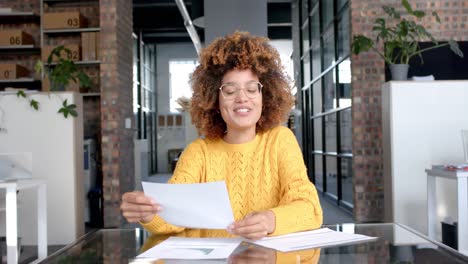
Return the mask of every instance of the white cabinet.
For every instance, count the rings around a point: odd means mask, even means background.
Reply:
[[[32,109],[26,99],[17,97],[16,93],[0,92],[0,125],[4,130],[0,134],[0,153],[9,153],[28,152],[32,153],[32,177],[42,179],[46,182],[48,192],[47,209],[49,227],[47,236],[49,245],[60,245],[69,244],[84,234],[84,210],[83,155],[83,126],[82,97],[78,94],[73,92],[39,93],[35,92],[27,93],[28,97],[39,102],[39,111]],[[18,214],[18,223],[23,234],[22,241],[24,245],[34,245],[37,240],[35,229],[36,225],[36,213],[33,206],[36,199],[34,195],[23,192],[22,207]],[[76,104],[77,118],[70,117],[66,119],[57,112],[65,98],[69,104]]]
[[[468,81],[437,81],[425,82],[403,81],[392,81],[384,84],[382,88],[382,135],[383,139],[384,177],[385,222],[395,222],[407,225],[423,233],[427,233],[427,223],[426,219],[427,211],[427,180],[425,170],[433,164],[451,164],[462,163],[464,159],[461,136],[461,129],[468,129]],[[451,212],[456,210],[454,203],[440,200],[446,205],[446,210]],[[445,184],[437,187],[444,193],[450,193],[450,187]],[[438,228],[440,229],[440,218]]]

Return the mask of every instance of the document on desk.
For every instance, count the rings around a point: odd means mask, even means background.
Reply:
[[[167,222],[174,225],[182,227],[206,229],[226,229],[230,224],[234,222],[234,218],[226,185],[224,181],[214,182],[194,184],[164,184],[158,183],[142,182],[144,193],[152,198],[164,208],[158,215]]]
[[[354,234],[339,232],[326,228],[322,228],[315,230],[288,234],[286,235],[271,237],[267,237],[257,241],[248,241],[251,243],[274,249],[284,252],[313,248],[318,248],[337,245],[354,243],[373,240],[378,238],[358,234]]]
[[[171,237],[157,245],[137,256],[138,259],[144,258],[153,260],[156,259],[227,259],[231,254],[239,245],[243,240],[239,238],[195,238],[175,237]]]

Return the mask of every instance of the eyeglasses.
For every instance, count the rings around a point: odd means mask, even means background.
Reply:
[[[241,87],[240,84],[231,82],[223,84],[219,89],[220,90],[223,97],[227,100],[231,100],[235,99],[238,94],[240,90],[244,90],[244,94],[250,99],[253,99],[257,97],[261,92],[263,85],[259,82],[252,81],[245,84],[244,88]]]

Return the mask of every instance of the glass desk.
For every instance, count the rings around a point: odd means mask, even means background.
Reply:
[[[468,257],[409,228],[402,225],[389,223],[387,224],[345,224],[325,226],[337,231],[362,234],[379,238],[380,239],[368,242],[315,249],[311,249],[284,253],[244,243],[241,249],[235,251],[229,260],[187,261],[178,260],[160,261],[144,261],[135,258],[142,248],[149,248],[166,238],[162,236],[154,236],[145,237],[146,232],[141,229],[102,229],[88,234],[73,243],[51,255],[41,263],[295,263],[425,263],[468,263]]]

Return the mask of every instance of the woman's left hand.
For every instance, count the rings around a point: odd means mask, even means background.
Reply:
[[[228,227],[228,231],[231,233],[248,239],[255,240],[261,239],[269,234],[274,232],[276,225],[276,218],[274,213],[269,210],[264,211],[254,212],[249,214],[241,220],[235,222]]]

